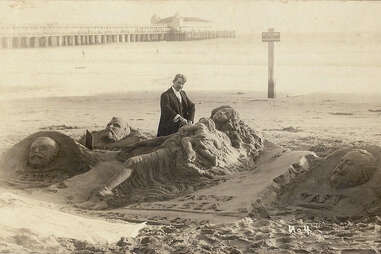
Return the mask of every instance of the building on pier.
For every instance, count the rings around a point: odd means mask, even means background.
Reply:
[[[151,21],[151,25],[160,25],[165,26],[175,31],[194,30],[213,30],[213,23],[209,20],[203,19],[196,17],[183,17],[178,14],[180,13],[176,13],[174,16],[163,18],[162,19],[156,15],[152,16]]]

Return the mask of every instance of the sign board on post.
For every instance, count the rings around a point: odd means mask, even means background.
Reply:
[[[280,39],[280,32],[274,32],[274,28],[270,28],[267,32],[262,32],[262,41],[264,42],[268,42],[268,98],[274,98],[276,97],[275,88],[275,84],[273,75],[274,71],[274,42],[278,41],[279,43]]]
[[[267,32],[262,32],[262,41],[265,42],[278,41],[279,43],[280,39],[280,32],[275,32],[269,31]]]

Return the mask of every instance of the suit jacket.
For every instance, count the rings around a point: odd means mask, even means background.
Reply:
[[[195,108],[195,104],[187,97],[186,93],[182,90],[180,92],[182,99],[182,103],[180,103],[173,90],[170,87],[166,92],[162,93],[160,100],[161,114],[160,119],[157,136],[166,136],[171,134],[177,132],[180,127],[180,121],[176,122],[173,121],[174,117],[178,114],[187,120],[194,121]]]

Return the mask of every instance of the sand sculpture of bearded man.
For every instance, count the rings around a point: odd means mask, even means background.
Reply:
[[[1,179],[12,185],[20,187],[42,187],[57,183],[76,175],[86,172],[98,162],[107,158],[101,153],[94,153],[76,142],[71,138],[61,133],[53,131],[42,131],[31,135],[15,145],[9,150],[3,154],[0,160],[0,171]]]
[[[136,202],[160,200],[172,198],[184,193],[193,191],[214,182],[214,178],[218,176],[235,173],[242,170],[246,170],[253,166],[263,147],[264,140],[240,119],[238,113],[231,106],[223,106],[213,110],[210,118],[201,118],[196,124],[184,126],[177,133],[140,142],[123,148],[117,159],[124,164],[111,178],[106,181],[103,187],[93,193],[89,201],[84,203],[83,207],[89,208],[94,207],[101,208],[102,198],[104,205],[113,206],[118,206]]]
[[[90,133],[87,131],[86,135],[80,138],[79,143],[91,149],[106,149],[104,150],[118,149],[124,146],[136,143],[153,137],[151,134],[144,133],[140,130],[132,128],[126,121],[119,117],[112,117],[104,129],[99,131],[94,131]]]

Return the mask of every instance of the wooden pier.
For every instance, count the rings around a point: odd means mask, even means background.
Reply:
[[[187,27],[176,30],[171,29],[166,26],[60,26],[56,25],[52,26],[42,26],[30,25],[28,26],[0,26],[0,48],[36,48],[59,47],[71,47],[85,45],[96,45],[116,43],[133,43],[142,42],[165,41],[183,41],[202,40],[222,38],[235,38],[235,31],[229,30],[213,30],[206,28],[191,28]]]

